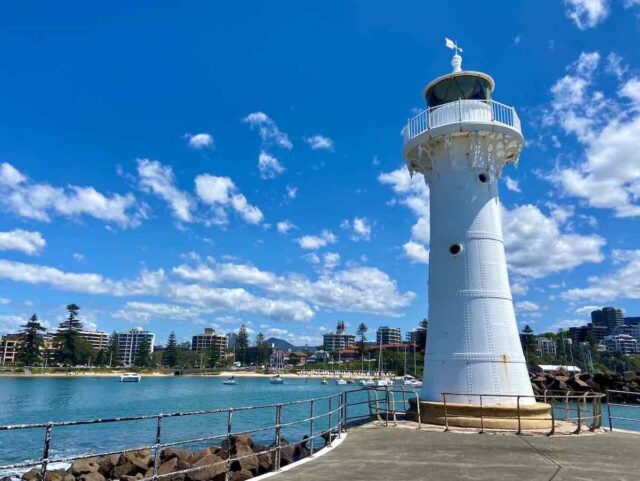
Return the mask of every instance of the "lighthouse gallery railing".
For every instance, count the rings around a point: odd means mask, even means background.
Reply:
[[[520,120],[514,108],[496,101],[472,100],[459,100],[442,105],[426,109],[408,120],[404,130],[405,143],[409,141],[428,130],[450,124],[464,122],[491,122],[507,126],[521,132],[521,125]]]

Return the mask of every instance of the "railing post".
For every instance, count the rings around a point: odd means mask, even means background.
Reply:
[[[340,392],[338,398],[339,405],[338,410],[338,438],[341,438],[342,426],[343,421],[342,417],[343,407],[343,402],[342,400],[343,396],[343,392]]]
[[[310,440],[310,457],[312,457],[314,453],[314,429],[315,407],[315,399],[311,399],[310,404],[310,432],[309,436]]]
[[[332,445],[332,396],[330,396],[328,400],[328,446],[331,447]]]
[[[551,406],[551,416],[552,426],[549,435],[551,435],[555,434],[555,407],[552,401]]]
[[[581,401],[578,397],[577,402],[577,430],[576,428],[575,434],[579,434],[581,430]]]
[[[52,431],[52,423],[48,423],[45,429],[45,435],[43,451],[41,463],[40,481],[45,481],[46,477],[47,469],[51,441]]]
[[[232,424],[233,408],[229,408],[227,412],[227,450],[228,450],[226,463],[225,464],[225,481],[229,481],[229,474],[231,470],[231,442]]]
[[[608,389],[606,395],[608,414],[608,419],[610,430],[611,431],[613,430],[612,423],[611,411],[610,406],[610,397]]]
[[[520,395],[518,395],[517,398],[517,409],[518,427],[516,435],[517,434],[521,434],[521,422],[520,403]]]
[[[281,424],[282,404],[276,404],[276,422],[275,426],[276,430],[275,437],[275,446],[276,448],[274,464],[274,470],[279,472],[281,465]]]
[[[157,418],[156,433],[154,450],[153,467],[153,477],[154,481],[157,479],[157,475],[159,455],[160,447],[159,447],[161,440],[162,418],[162,414],[158,414]]]
[[[386,410],[385,417],[385,427],[388,427],[389,413],[390,406],[389,403],[389,391],[388,386],[385,386],[386,399],[385,402],[385,412]]]
[[[482,394],[479,395],[480,399],[480,414],[481,428],[480,432],[481,434],[484,433],[484,427],[483,408],[483,398]]]
[[[443,393],[443,400],[445,428],[445,432],[449,431],[447,412],[446,393]]]

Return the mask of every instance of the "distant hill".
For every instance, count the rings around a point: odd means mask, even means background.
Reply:
[[[277,349],[283,350],[302,351],[315,351],[315,346],[296,346],[283,339],[271,337],[266,340],[267,345],[272,345]]]

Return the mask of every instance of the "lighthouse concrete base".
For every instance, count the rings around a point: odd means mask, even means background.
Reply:
[[[543,403],[522,405],[518,408],[517,404],[509,405],[498,405],[484,404],[481,409],[479,404],[446,403],[446,423],[445,419],[445,404],[441,402],[419,401],[420,407],[420,421],[425,424],[446,425],[454,427],[479,428],[490,429],[525,430],[552,429],[551,405]],[[409,399],[410,408],[407,414],[408,419],[417,421],[416,399]]]

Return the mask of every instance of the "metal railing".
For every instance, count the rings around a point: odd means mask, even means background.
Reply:
[[[249,458],[257,459],[261,456],[268,454],[272,456],[273,470],[278,471],[282,465],[282,452],[285,447],[303,445],[308,451],[308,456],[313,456],[316,448],[316,441],[324,440],[324,446],[331,446],[335,438],[341,437],[346,425],[346,390],[331,395],[304,400],[255,406],[173,413],[72,421],[51,422],[0,426],[0,433],[4,431],[33,430],[40,429],[44,430],[44,440],[41,457],[37,461],[33,459],[11,464],[0,465],[0,472],[31,467],[40,467],[39,473],[41,481],[45,480],[49,465],[53,463],[71,463],[78,460],[144,451],[150,452],[152,460],[152,475],[143,477],[140,481],[155,481],[220,465],[224,467],[224,475],[228,478],[233,463]],[[69,456],[51,457],[51,451],[54,431],[63,427],[144,421],[155,420],[154,443],[106,452],[95,452]],[[158,470],[161,453],[166,448],[178,446],[199,445],[211,441],[226,442],[227,458],[215,463],[159,474]],[[162,442],[163,420],[170,418],[215,415],[226,415],[226,431],[220,434],[167,442]],[[233,436],[243,434],[251,434],[273,430],[274,434],[272,445],[261,451],[239,456],[231,454],[231,441]],[[234,432],[233,427],[234,414],[248,411],[274,409],[274,424],[256,428]],[[294,443],[285,443],[282,434],[283,429],[302,424],[308,424],[308,432]],[[286,409],[295,406],[300,407],[308,404],[308,416],[286,422],[282,419]],[[327,408],[318,413],[318,407],[324,401]],[[325,426],[318,429],[318,420],[323,420]]]
[[[640,425],[640,392],[632,392],[613,390],[608,390],[606,394],[609,428],[612,432],[613,428],[613,421],[615,420]],[[631,418],[624,416],[612,416],[611,407],[615,407],[626,410],[633,410],[637,413],[638,417]],[[618,403],[612,402],[612,399],[626,399],[637,404],[623,403]]]
[[[502,124],[521,132],[521,122],[514,108],[493,100],[458,100],[424,110],[408,120],[404,129],[404,138],[406,143],[428,130],[450,124],[464,122],[482,122]]]
[[[550,416],[535,417],[531,416],[525,416],[525,421],[549,421],[551,425],[549,435],[555,434],[558,420],[575,424],[574,434],[579,434],[585,426],[592,432],[602,426],[602,399],[606,396],[601,393],[568,391],[564,392],[545,390],[541,395],[519,395],[472,393],[442,393],[443,403],[445,431],[449,431],[449,419],[457,417],[474,417],[480,419],[480,433],[485,432],[485,420],[493,419],[506,420],[514,420],[516,424],[515,432],[521,435],[523,428],[522,399],[531,400],[551,404]],[[478,398],[479,415],[475,416],[467,411],[463,414],[453,414],[447,410],[447,396],[452,397],[473,397]],[[515,399],[516,412],[514,416],[498,416],[485,413],[497,404],[485,404],[485,400],[490,400],[496,398],[506,398]],[[557,414],[556,409],[565,415]]]

